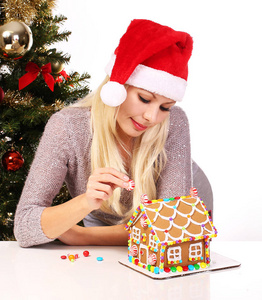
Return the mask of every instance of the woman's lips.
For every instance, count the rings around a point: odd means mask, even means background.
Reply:
[[[131,118],[132,121],[134,125],[137,130],[142,131],[147,129],[147,126],[143,126],[142,124],[138,123]]]

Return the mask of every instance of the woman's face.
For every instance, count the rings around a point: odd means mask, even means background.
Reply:
[[[125,139],[138,137],[148,129],[164,121],[168,117],[170,108],[175,104],[175,101],[160,95],[146,91],[146,90],[138,88],[131,86],[127,86],[127,97],[125,101],[121,104],[117,116],[117,123],[120,136],[124,141]]]

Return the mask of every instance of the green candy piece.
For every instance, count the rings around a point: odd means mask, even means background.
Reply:
[[[176,272],[177,270],[177,268],[173,266],[169,269],[173,272]]]
[[[199,270],[200,268],[201,267],[197,264],[194,265],[195,270]]]

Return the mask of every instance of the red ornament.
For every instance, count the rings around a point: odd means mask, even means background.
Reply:
[[[5,95],[3,90],[0,86],[0,104],[3,100]]]
[[[5,170],[10,171],[16,171],[20,169],[23,165],[24,164],[24,160],[21,154],[17,151],[10,150],[5,153],[2,158],[2,163]]]

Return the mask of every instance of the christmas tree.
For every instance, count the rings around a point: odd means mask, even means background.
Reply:
[[[60,27],[66,21],[66,16],[53,16],[52,10],[56,1],[30,0],[21,1],[11,0],[0,1],[0,157],[1,161],[0,166],[0,240],[8,240],[13,239],[13,225],[15,211],[35,152],[46,123],[52,114],[67,105],[89,93],[88,81],[90,77],[87,72],[81,75],[76,72],[66,73],[64,67],[70,60],[70,56],[52,47],[53,44],[63,41],[67,41],[72,32],[66,31],[60,32]],[[57,204],[69,200],[69,193],[64,185],[53,204]]]

